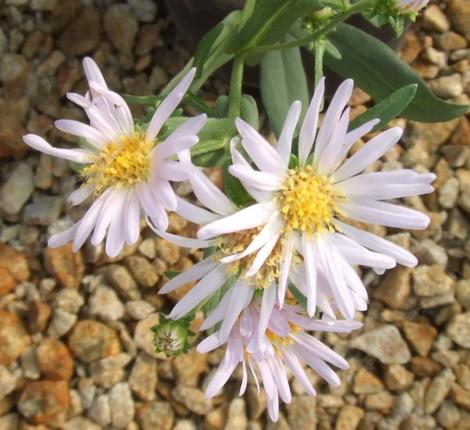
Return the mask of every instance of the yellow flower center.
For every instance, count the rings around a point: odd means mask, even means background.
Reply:
[[[256,274],[251,277],[244,277],[245,281],[251,283],[257,288],[265,288],[278,279],[280,275],[280,268],[282,257],[282,242],[280,238],[276,244],[271,253]],[[222,257],[231,255],[243,252],[246,248],[254,239],[260,231],[259,227],[226,235],[221,241],[219,245],[219,251]],[[244,272],[251,268],[257,253],[255,252],[241,259],[229,264],[229,270],[232,275],[240,275],[244,276]]]
[[[337,199],[342,197],[334,191],[327,176],[318,174],[311,166],[305,166],[290,170],[286,179],[283,187],[278,196],[279,205],[284,220],[286,231],[299,230],[306,232],[308,235],[329,230],[333,230],[333,217],[339,213],[336,203]]]
[[[150,174],[151,156],[151,151],[154,146],[154,142],[145,139],[145,136],[139,133],[135,133],[131,136],[124,136],[120,142],[107,144],[100,152],[97,156],[95,162],[83,168],[81,172],[82,177],[86,185],[92,185],[95,189],[95,195],[99,195],[110,186],[121,187],[127,187],[135,185],[148,180]]]

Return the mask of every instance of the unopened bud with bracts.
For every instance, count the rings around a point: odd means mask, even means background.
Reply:
[[[188,338],[195,335],[189,328],[189,325],[192,319],[187,317],[179,320],[174,320],[166,318],[165,316],[161,314],[159,323],[151,329],[154,334],[154,345],[157,352],[163,352],[167,357],[178,355],[186,352],[190,349],[190,344]]]

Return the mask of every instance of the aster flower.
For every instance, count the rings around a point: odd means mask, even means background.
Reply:
[[[313,320],[307,317],[299,306],[285,305],[282,309],[274,307],[266,333],[260,339],[257,329],[260,323],[260,307],[258,302],[254,302],[243,312],[231,331],[228,338],[225,356],[209,382],[205,394],[207,398],[211,398],[217,394],[226,383],[238,365],[242,364],[243,376],[239,394],[242,395],[246,390],[248,379],[248,368],[254,379],[259,391],[261,382],[266,393],[269,416],[272,421],[277,421],[279,412],[279,398],[285,403],[291,403],[291,392],[286,373],[288,369],[302,385],[308,394],[315,396],[315,391],[303,368],[302,363],[306,364],[315,371],[329,384],[339,386],[341,381],[329,365],[344,369],[349,367],[347,361],[330,348],[305,331],[313,330],[320,332],[338,332],[348,333],[361,327],[362,323],[355,321],[331,321]],[[198,352],[208,352],[222,345],[221,338],[217,332],[204,339],[197,347]]]
[[[267,285],[263,293],[266,316],[275,304],[277,288],[278,304],[282,306],[289,277],[306,298],[308,314],[313,316],[317,308],[330,318],[335,318],[336,309],[347,319],[353,319],[355,311],[367,309],[367,292],[352,265],[370,266],[380,273],[398,263],[411,267],[417,265],[417,259],[408,251],[382,238],[351,225],[351,220],[396,228],[425,229],[430,217],[415,210],[388,203],[383,200],[433,192],[431,182],[436,178],[433,173],[420,174],[408,169],[385,172],[361,173],[397,143],[402,134],[402,129],[395,127],[378,134],[350,157],[345,159],[349,150],[356,141],[372,130],[379,120],[373,120],[349,132],[349,110],[346,106],[354,86],[351,80],[344,81],[337,90],[326,112],[321,127],[316,131],[324,92],[324,78],[319,83],[300,129],[298,148],[298,161],[290,168],[293,137],[301,111],[300,102],[294,102],[289,111],[277,145],[273,148],[252,126],[237,118],[236,125],[241,137],[241,146],[255,164],[256,170],[239,150],[236,141],[232,143],[232,157],[234,164],[228,168],[230,173],[239,179],[257,203],[208,223],[199,230],[197,238],[207,242],[232,237],[238,242],[239,247],[232,247],[221,262],[234,264],[239,260],[246,269],[245,275],[263,278]],[[192,269],[187,276],[204,276],[215,265],[206,261]],[[206,198],[201,202],[212,210],[227,198],[219,200],[215,194],[210,200]],[[192,181],[196,195],[201,194],[201,185]],[[239,300],[239,289],[233,291],[234,300]]]
[[[415,15],[429,3],[429,0],[395,0],[394,5],[397,10],[402,14],[408,14]]]
[[[85,58],[83,63],[90,90],[85,96],[72,93],[67,95],[69,99],[83,108],[89,120],[89,124],[63,119],[55,122],[55,126],[60,130],[83,139],[87,145],[76,149],[62,149],[54,147],[41,137],[31,134],[24,136],[24,142],[31,147],[44,153],[85,165],[80,172],[82,185],[69,196],[69,201],[76,206],[91,197],[93,201],[83,218],[66,230],[51,237],[48,244],[53,248],[73,240],[73,250],[77,251],[91,234],[91,244],[96,245],[106,239],[106,253],[111,256],[117,255],[125,243],[132,244],[137,241],[140,231],[141,212],[149,217],[156,226],[165,231],[168,225],[167,210],[174,211],[177,206],[177,198],[169,182],[186,180],[186,167],[172,159],[174,155],[191,147],[198,142],[197,134],[206,121],[205,115],[200,115],[187,121],[162,142],[156,140],[157,134],[180,102],[193,80],[195,69],[191,70],[159,105],[145,130],[141,130],[134,122],[129,107],[121,96],[109,89],[96,63],[90,58]]]

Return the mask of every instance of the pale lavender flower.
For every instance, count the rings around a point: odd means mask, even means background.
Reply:
[[[77,251],[91,234],[91,244],[96,245],[106,239],[106,253],[111,256],[117,255],[125,243],[132,244],[136,242],[140,233],[141,213],[150,218],[154,224],[164,231],[168,225],[167,210],[174,211],[177,206],[177,197],[168,181],[186,180],[187,167],[172,159],[175,154],[182,153],[198,142],[197,134],[206,121],[206,115],[200,115],[187,121],[162,142],[157,142],[156,136],[182,99],[194,77],[195,69],[191,70],[157,108],[146,129],[141,131],[134,123],[129,107],[122,97],[109,89],[96,63],[90,58],[85,58],[83,63],[90,90],[85,96],[72,93],[68,94],[69,99],[83,108],[89,120],[89,125],[73,120],[58,120],[55,124],[58,129],[82,139],[87,145],[79,149],[60,149],[52,146],[41,137],[31,134],[24,136],[24,143],[44,153],[85,165],[80,172],[83,184],[68,197],[73,206],[80,204],[91,197],[93,201],[84,216],[68,229],[49,238],[49,246],[56,247],[73,240],[73,250]]]
[[[316,392],[303,367],[303,362],[318,373],[325,381],[334,386],[340,386],[340,379],[329,365],[344,369],[348,368],[348,362],[334,351],[305,331],[348,333],[361,327],[362,323],[355,321],[339,321],[313,320],[307,317],[301,308],[297,306],[285,305],[282,309],[274,307],[266,332],[261,338],[258,333],[260,322],[260,305],[256,301],[243,312],[231,331],[227,341],[226,353],[218,368],[207,385],[205,396],[210,399],[220,391],[240,363],[242,367],[243,375],[239,395],[245,392],[248,381],[248,373],[252,374],[259,391],[261,383],[266,393],[268,412],[272,421],[277,421],[279,412],[279,398],[285,403],[291,403],[291,392],[287,376],[288,369],[300,383],[308,394],[315,396]],[[197,350],[202,353],[211,351],[222,345],[221,337],[217,331],[198,344]]]
[[[415,14],[425,7],[426,7],[429,2],[429,0],[395,0],[395,5],[398,10],[403,14]]]

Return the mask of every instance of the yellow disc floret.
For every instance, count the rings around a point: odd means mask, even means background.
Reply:
[[[135,185],[148,180],[150,174],[151,156],[151,151],[154,145],[154,142],[147,140],[143,134],[136,133],[130,136],[125,136],[118,142],[108,143],[98,154],[95,162],[83,168],[81,174],[86,185],[90,185],[94,187],[95,191],[95,195],[99,195],[110,186],[119,187],[127,187]]]
[[[286,231],[297,230],[305,231],[308,235],[334,229],[332,224],[334,215],[340,212],[336,206],[337,199],[341,197],[335,193],[328,177],[317,173],[311,165],[290,170],[278,197],[279,204],[285,225]]]

